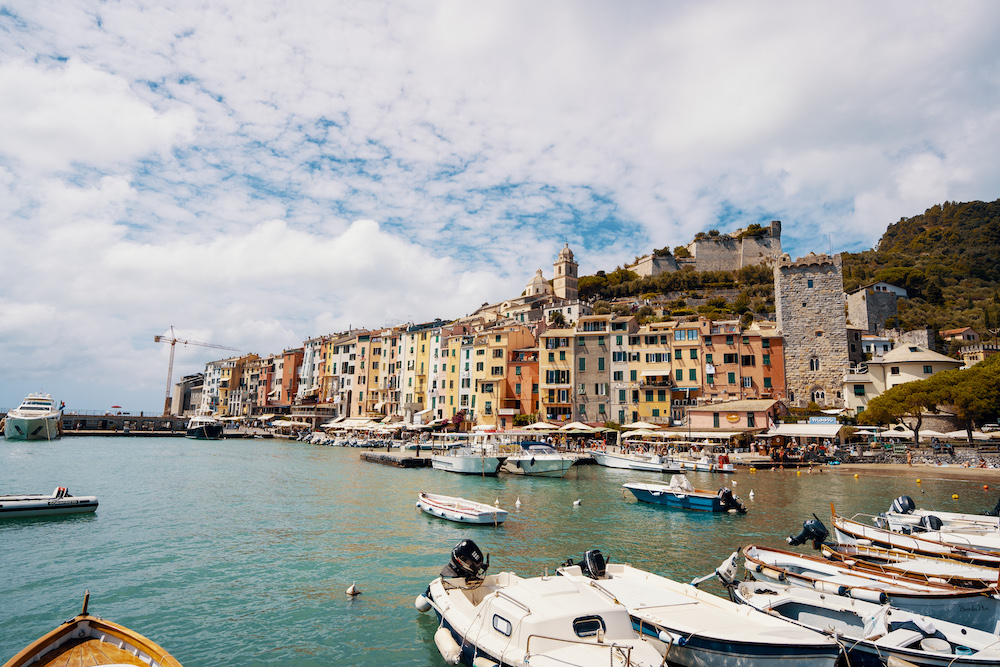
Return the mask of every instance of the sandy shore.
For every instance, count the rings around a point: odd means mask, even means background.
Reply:
[[[870,464],[843,464],[836,466],[822,466],[824,473],[845,474],[877,474],[881,472],[890,473],[894,476],[904,473],[911,473],[918,478],[939,478],[969,481],[981,481],[986,484],[1000,488],[1000,469],[994,468],[965,468],[958,465],[946,465],[938,466],[923,464],[915,464],[911,466],[900,464],[874,463]]]

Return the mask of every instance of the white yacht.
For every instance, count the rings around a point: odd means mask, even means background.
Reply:
[[[24,399],[19,407],[9,412],[4,421],[4,435],[9,440],[51,440],[61,437],[61,424],[62,410],[50,394],[32,393]]]
[[[521,442],[519,451],[507,457],[504,466],[505,472],[530,476],[551,477],[563,478],[566,473],[575,462],[575,458],[559,452],[550,446],[539,442]]]
[[[201,411],[190,419],[186,427],[186,437],[194,439],[205,440],[216,440],[222,438],[224,427],[224,423],[207,413]]]

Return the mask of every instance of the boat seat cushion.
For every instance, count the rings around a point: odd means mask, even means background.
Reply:
[[[903,648],[920,641],[925,635],[919,631],[902,628],[891,631],[874,642],[876,646],[891,648]]]

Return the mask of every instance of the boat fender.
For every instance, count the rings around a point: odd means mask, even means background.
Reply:
[[[675,637],[670,634],[665,630],[661,630],[658,634],[658,639],[664,643],[669,645],[684,646],[687,644],[687,640],[682,636],[679,635]]]
[[[474,667],[500,667],[498,663],[490,659],[485,656],[478,656],[473,660],[472,665]]]
[[[424,613],[430,610],[431,606],[430,602],[427,597],[420,593],[415,599],[414,604],[416,609],[420,612]]]
[[[860,588],[851,588],[848,592],[850,597],[852,598],[884,605],[888,602],[887,596],[884,592]]]
[[[779,581],[784,582],[786,577],[784,572],[767,567],[765,567],[760,564],[755,564],[755,572],[763,574],[766,577]]]
[[[454,665],[458,664],[461,656],[461,648],[455,640],[450,631],[443,626],[440,626],[434,636],[434,642],[442,657],[447,664]]]
[[[814,580],[813,585],[814,589],[820,591],[830,593],[839,596],[846,596],[848,592],[848,588],[846,586],[834,584],[823,580]]]

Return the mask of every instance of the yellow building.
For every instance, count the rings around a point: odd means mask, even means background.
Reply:
[[[575,359],[573,342],[575,335],[575,329],[550,329],[539,335],[539,412],[543,420],[555,423],[573,421],[573,399],[574,365]]]
[[[535,339],[529,328],[519,325],[490,328],[475,335],[472,350],[473,361],[471,371],[472,391],[470,395],[469,418],[479,426],[503,428],[510,424],[499,416],[500,410],[512,396],[508,395],[510,388],[507,381],[508,369],[508,359],[512,359],[512,350],[535,346]]]
[[[669,423],[673,381],[672,373],[675,366],[673,344],[676,322],[658,322],[642,326],[629,338],[632,343],[629,353],[629,379],[632,384],[631,395],[633,408],[631,417],[653,423]]]

